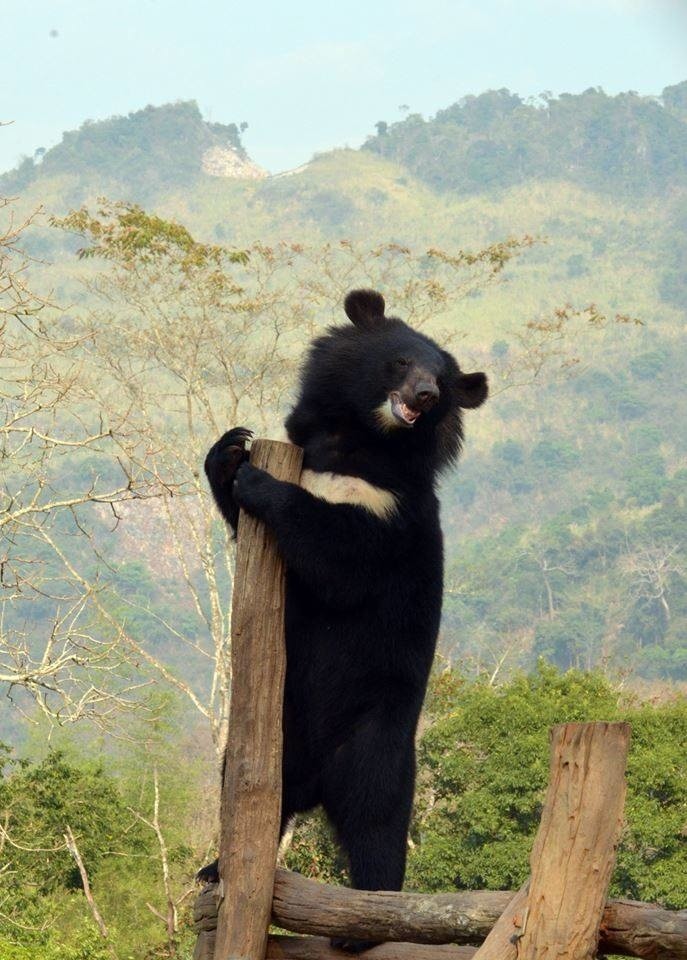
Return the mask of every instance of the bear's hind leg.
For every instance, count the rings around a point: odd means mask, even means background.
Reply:
[[[356,889],[375,890],[398,890],[402,888],[405,871],[408,824],[409,819],[404,810],[399,811],[396,816],[383,823],[374,818],[363,824],[356,822],[356,809],[354,805],[349,818],[340,821],[336,824],[337,832],[341,845],[348,857],[352,884]],[[331,946],[352,953],[360,953],[377,945],[378,941],[349,938],[332,938]]]
[[[412,735],[399,738],[399,733],[369,720],[357,729],[349,741],[339,746],[327,767],[323,779],[325,809],[335,828],[341,845],[348,858],[352,884],[356,889],[377,890],[398,890],[402,888],[405,872],[408,829],[411,815],[414,784],[414,748]],[[331,945],[350,952],[361,952],[375,945],[375,941],[361,941],[350,938],[334,938]]]

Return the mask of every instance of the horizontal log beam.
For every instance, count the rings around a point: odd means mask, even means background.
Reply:
[[[608,901],[602,917],[600,942],[606,953],[640,957],[649,960],[685,960],[687,956],[687,910],[669,911],[652,904],[631,900],[622,899]]]
[[[514,891],[469,891],[430,895],[404,892],[362,891],[321,883],[280,868],[276,873],[273,906],[273,922],[286,929],[318,936],[346,936],[383,941],[393,940],[420,943],[481,943],[514,897]],[[624,900],[609,900],[604,910],[601,928],[600,951],[649,960],[687,960],[687,911],[668,911],[656,905]]]
[[[278,925],[298,933],[309,933],[320,937],[347,936],[384,941],[403,940],[418,944],[480,943],[515,896],[512,892],[476,891],[434,895],[359,891],[320,883],[279,868],[276,875],[273,919]],[[687,960],[687,911],[669,911],[655,905],[627,900],[609,900],[605,908],[601,928],[600,950],[605,953],[656,960]],[[217,921],[217,885],[207,885],[196,900],[194,915],[199,937],[194,957],[198,960],[210,960],[214,955],[214,933]],[[370,960],[414,960],[461,960],[475,952],[445,953],[453,946],[425,955],[418,946],[411,958],[404,942],[399,949],[407,950],[404,955],[378,953],[392,944],[370,950]],[[328,954],[322,953],[303,955],[301,960],[341,960],[343,954],[332,951]],[[309,942],[298,947],[302,951],[320,949]],[[296,954],[283,952],[284,960],[296,960]],[[288,943],[279,948],[285,951],[294,950]]]
[[[347,936],[362,939],[404,941],[419,943],[479,943],[487,936],[495,921],[510,901],[512,894],[496,891],[479,891],[429,895],[402,892],[364,891],[321,883],[280,868],[276,870],[272,914],[274,923],[290,931],[325,936],[341,936],[344,929]]]
[[[476,951],[476,947],[447,944],[441,945],[420,945],[412,943],[388,942],[366,951],[362,956],[371,960],[471,960]],[[328,938],[320,937],[270,936],[268,940],[266,960],[347,960],[351,960],[351,954],[332,948]]]

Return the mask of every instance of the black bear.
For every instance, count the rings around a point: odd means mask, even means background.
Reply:
[[[461,409],[478,407],[488,396],[484,373],[464,373],[450,354],[397,318],[386,317],[384,298],[372,290],[355,290],[345,298],[345,311],[353,325],[333,328],[313,342],[301,376],[299,399],[285,423],[290,441],[305,449],[301,486],[280,482],[246,462],[250,431],[239,428],[227,432],[209,451],[204,467],[220,511],[235,531],[240,507],[263,521],[273,531],[287,568],[286,625],[287,669],[285,686],[282,830],[294,813],[322,805],[347,856],[353,885],[362,889],[402,889],[415,774],[414,737],[436,645],[442,598],[443,550],[435,485],[439,471],[456,460],[463,439]],[[216,879],[216,862],[199,873],[200,879]],[[336,944],[353,951],[370,944],[352,941]]]

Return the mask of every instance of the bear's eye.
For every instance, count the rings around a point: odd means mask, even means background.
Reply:
[[[409,366],[410,366],[410,360],[409,360],[405,358],[398,358],[396,361],[396,365],[400,368],[405,368]]]

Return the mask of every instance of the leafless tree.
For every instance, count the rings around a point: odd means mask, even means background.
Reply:
[[[631,593],[634,598],[658,602],[664,612],[666,621],[670,620],[671,614],[668,598],[671,584],[675,577],[684,577],[684,571],[679,544],[656,544],[652,543],[630,550],[623,559],[623,570],[629,575],[631,583]]]
[[[474,254],[449,255],[437,250],[417,252],[392,243],[369,248],[346,242],[311,248],[296,244],[254,245],[243,252],[197,242],[182,226],[158,219],[132,205],[103,203],[95,214],[81,209],[57,224],[82,235],[82,257],[103,259],[110,266],[88,282],[93,309],[75,321],[94,388],[92,405],[124,419],[135,434],[142,461],[164,489],[175,492],[152,504],[129,503],[121,511],[120,545],[165,572],[176,594],[169,599],[195,617],[194,633],[179,628],[172,617],[155,616],[157,627],[166,633],[171,645],[206,663],[211,680],[206,688],[177,671],[124,625],[109,618],[110,629],[119,631],[121,649],[133,651],[184,695],[207,721],[218,754],[226,741],[231,679],[229,655],[232,549],[203,479],[201,465],[209,444],[229,426],[244,422],[266,433],[277,429],[303,347],[325,324],[338,318],[344,293],[355,283],[382,287],[397,310],[419,327],[471,290],[497,279],[507,262],[532,243],[530,238],[498,244]],[[68,571],[87,591],[89,579],[74,561]],[[96,594],[90,602],[107,621],[106,600]],[[120,595],[119,600],[133,609],[137,603]],[[455,325],[448,339],[460,335]]]
[[[91,889],[89,877],[75,838],[71,827],[67,824],[64,838],[67,849],[73,858],[77,866],[81,880],[83,892],[94,920],[103,939],[109,941],[109,932],[98,907]],[[114,956],[114,952],[111,947],[111,951]]]
[[[545,546],[535,542],[523,553],[523,558],[531,561],[541,574],[546,596],[546,619],[553,621],[556,615],[555,588],[555,579],[552,574],[562,574],[567,577],[574,575],[574,564],[551,555],[556,551],[551,551]]]
[[[164,924],[166,932],[168,953],[171,958],[175,955],[178,935],[178,907],[194,892],[195,886],[186,884],[183,892],[178,892],[171,876],[169,851],[160,819],[160,791],[158,771],[154,766],[153,773],[153,807],[151,816],[144,816],[140,811],[130,808],[134,816],[145,826],[154,833],[159,851],[160,870],[166,905],[166,910],[164,914],[151,904],[146,904],[149,910]]]
[[[12,203],[0,201],[5,220],[0,232],[0,585],[0,686],[22,706],[22,690],[49,716],[65,720],[99,713],[108,714],[116,703],[129,705],[131,692],[139,683],[117,646],[116,637],[104,635],[91,615],[90,600],[98,582],[83,591],[46,550],[58,531],[65,553],[73,540],[88,539],[91,512],[116,509],[117,504],[156,492],[146,465],[137,466],[128,449],[125,418],[117,420],[87,409],[81,338],[65,336],[58,321],[59,313],[49,301],[33,293],[26,280],[29,261],[18,244],[34,217],[14,221]],[[43,615],[28,617],[40,606]]]
[[[72,316],[35,313],[17,319],[4,394],[6,459],[11,464],[3,501],[7,548],[0,562],[4,599],[1,679],[9,690],[22,686],[43,710],[58,719],[114,715],[117,706],[139,702],[139,685],[162,677],[206,719],[218,755],[226,742],[231,679],[229,655],[232,549],[201,474],[208,445],[230,425],[244,423],[269,434],[280,420],[303,347],[325,324],[339,317],[343,295],[351,286],[366,284],[384,289],[390,304],[418,327],[440,328],[449,342],[463,334],[455,320],[454,305],[469,293],[498,280],[506,264],[534,242],[528,237],[496,244],[477,252],[415,251],[396,244],[369,246],[344,242],[313,248],[287,243],[240,250],[200,243],[184,228],[130,205],[102,201],[97,211],[79,210],[55,224],[83,236],[82,258],[102,261],[89,279],[87,306]],[[526,382],[541,376],[548,359],[561,366],[568,320],[558,317],[547,326],[541,321],[519,339],[521,357],[533,353]],[[117,568],[134,557],[155,571],[160,596],[155,607],[115,585]],[[46,596],[52,605],[39,639],[22,631],[22,608]],[[165,640],[153,646],[135,620],[142,615]],[[503,373],[503,381],[522,382],[524,366]],[[102,529],[109,516],[111,533]]]

